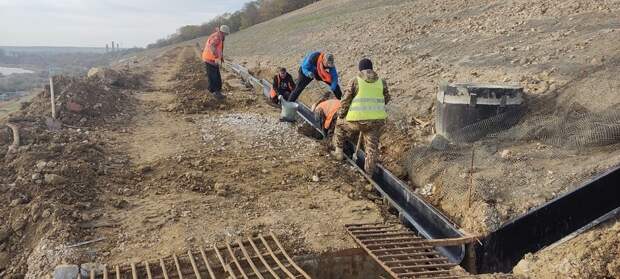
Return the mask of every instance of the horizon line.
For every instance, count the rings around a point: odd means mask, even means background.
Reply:
[[[59,46],[41,45],[33,45],[29,46],[21,45],[0,45],[0,48],[97,48],[106,49],[105,45],[104,47],[98,46],[66,46],[68,45],[63,46]],[[141,48],[146,48],[144,47],[132,46],[134,47],[121,47],[120,49]]]

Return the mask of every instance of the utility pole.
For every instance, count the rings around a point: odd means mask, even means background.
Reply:
[[[113,40],[111,45],[112,47],[112,52],[116,51],[115,50],[115,43]]]

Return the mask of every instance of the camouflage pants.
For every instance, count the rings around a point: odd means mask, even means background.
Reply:
[[[377,162],[379,158],[379,141],[385,121],[366,121],[350,122],[339,118],[337,121],[334,136],[334,146],[337,147],[343,148],[347,138],[356,139],[359,133],[362,132],[362,141],[364,149],[366,155],[365,160],[365,171],[371,175],[375,172]]]

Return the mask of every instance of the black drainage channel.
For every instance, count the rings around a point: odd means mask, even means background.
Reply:
[[[620,208],[620,167],[615,168],[592,179],[575,190],[560,196],[542,205],[522,216],[508,222],[482,240],[482,246],[476,246],[477,266],[479,272],[487,273],[492,272],[509,272],[522,259],[525,254],[537,251],[584,227],[588,227],[591,222],[599,223],[614,216],[609,213]]]
[[[558,241],[567,236],[573,235],[617,215],[620,210],[620,167],[615,168],[592,179],[575,190],[560,196],[544,204],[529,212],[506,223],[476,244],[475,255],[467,254],[468,258],[476,257],[476,273],[508,272],[528,253],[533,253]],[[411,191],[407,184],[379,164],[378,171],[371,177],[367,177],[392,207],[398,211],[401,221],[427,239],[435,239],[454,238],[464,236],[454,224],[438,210]],[[272,86],[268,81],[257,79],[249,74],[248,70],[238,64],[227,65],[245,81],[262,90],[267,97]],[[465,247],[461,245],[453,247],[439,247],[440,252],[455,263],[460,263],[466,256]],[[298,114],[318,131],[323,133],[313,114],[308,107],[300,103]],[[357,162],[349,161],[363,174],[364,155],[362,151],[358,151]],[[345,147],[345,153],[351,159],[355,148],[349,141]]]
[[[410,190],[407,184],[402,181],[380,164],[378,170],[374,175],[371,180],[374,186],[389,203],[392,207],[398,211],[400,218],[403,223],[416,231],[422,236],[428,239],[435,239],[456,238],[464,236],[451,221],[431,205],[425,201],[419,196]],[[246,82],[257,88],[262,90],[263,94],[267,97],[271,89],[271,84],[265,80],[260,80],[252,76],[247,69],[242,66],[235,64],[229,64],[230,69],[238,75]],[[439,251],[454,263],[459,263],[465,258],[465,249],[464,245],[449,247],[438,247]],[[311,110],[303,103],[299,103],[298,115],[302,118],[324,136],[323,132],[313,114]],[[357,162],[353,165],[363,174],[364,154],[360,149]],[[351,158],[354,148],[350,141],[345,148],[345,152],[349,158]]]

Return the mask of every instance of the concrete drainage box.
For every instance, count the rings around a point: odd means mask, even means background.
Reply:
[[[452,142],[472,142],[489,134],[506,129],[517,123],[524,112],[523,97],[523,88],[516,85],[503,85],[468,83],[444,83],[439,86],[439,91],[437,95],[436,122],[436,132]]]

